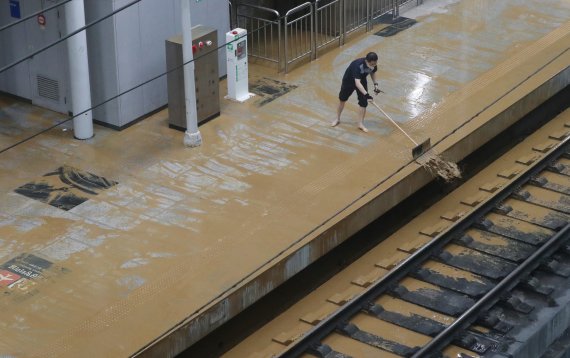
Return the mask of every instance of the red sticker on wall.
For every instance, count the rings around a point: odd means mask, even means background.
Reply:
[[[37,21],[39,25],[44,26],[46,25],[46,19],[44,15],[43,14],[39,14],[37,17]]]

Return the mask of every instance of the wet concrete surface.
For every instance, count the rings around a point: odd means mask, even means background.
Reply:
[[[358,284],[360,278],[381,262],[389,261],[403,243],[421,228],[439,220],[444,212],[468,210],[461,199],[472,195],[520,157],[532,150],[532,142],[537,143],[547,138],[550,133],[564,127],[564,123],[570,116],[570,109],[561,115],[527,139],[530,144],[523,143],[517,146],[438,202],[345,268],[245,339],[223,356],[228,357],[242,357],[254,352],[276,353],[284,350],[286,346],[270,340],[278,332],[287,332],[289,328],[310,312],[318,312],[317,316],[322,320],[334,312],[334,308],[324,301],[329,297],[355,297],[365,289]],[[497,269],[498,265],[485,261],[483,277],[477,274],[482,260],[464,266],[471,274],[457,270],[462,266],[462,262],[441,263],[448,258],[439,256],[423,265],[422,269],[403,280],[387,294],[375,300],[375,307],[365,313],[399,327],[383,328],[368,325],[368,332],[404,346],[414,346],[418,339],[400,331],[405,328],[430,337],[454,320],[453,316],[472,306],[475,298],[487,292],[496,282],[492,275],[503,276],[514,267]],[[532,281],[539,284],[529,290],[528,286],[522,285],[515,289],[512,295],[489,311],[486,319],[473,326],[467,335],[474,335],[475,342],[485,342],[485,347],[493,346],[495,350],[483,356],[501,356],[502,352],[516,352],[516,357],[537,357],[539,352],[545,349],[556,336],[555,332],[566,324],[568,307],[568,280],[562,267],[568,259],[560,252],[550,268],[544,267],[532,273]],[[492,237],[487,243],[501,247],[522,245],[525,253],[515,250],[505,255],[499,250],[494,254],[495,259],[504,258],[511,261],[518,254],[527,257],[541,244],[540,239],[529,249],[530,244],[516,239]],[[526,222],[515,229],[540,236],[555,232]],[[359,352],[361,344],[355,341],[346,340],[342,346],[336,346],[335,350],[348,354]],[[438,273],[445,281],[423,276],[425,270]],[[444,252],[458,253],[460,249],[457,244],[447,245]],[[481,240],[482,236],[472,229],[466,232],[475,240]],[[451,347],[446,356],[453,357],[462,349]],[[308,331],[320,321],[303,321]],[[536,217],[531,208],[526,217],[530,222]],[[569,176],[563,179],[565,188],[570,185]],[[326,339],[322,342],[331,342],[331,348],[336,342],[332,339]],[[526,337],[532,337],[533,343],[527,343]],[[536,206],[535,210],[542,212],[544,208]],[[469,342],[470,337],[464,337],[464,344]],[[467,258],[467,253],[456,257]],[[494,223],[498,214],[492,214]],[[511,245],[504,245],[505,241],[511,241]],[[335,307],[340,310],[342,301]],[[368,345],[376,346],[371,339]],[[390,351],[390,346],[381,348]],[[376,354],[387,354],[384,350]],[[464,352],[475,356],[473,352]]]
[[[344,208],[410,160],[410,149],[405,139],[371,108],[367,116],[368,135],[357,130],[356,100],[347,104],[340,127],[328,126],[334,116],[340,78],[349,62],[371,50],[380,52],[379,82],[387,94],[375,100],[417,138],[439,139],[543,65],[554,61],[567,44],[570,10],[566,1],[513,1],[506,3],[470,0],[451,4],[427,16],[417,16],[418,23],[393,37],[383,38],[367,33],[287,75],[278,75],[267,67],[251,66],[251,82],[266,77],[298,87],[260,107],[255,100],[241,105],[222,101],[222,116],[200,127],[204,141],[202,148],[184,149],[180,132],[168,129],[168,111],[162,111],[119,133],[97,126],[94,139],[74,141],[69,123],[56,128],[0,154],[0,265],[24,254],[32,254],[54,264],[42,270],[41,278],[2,283],[0,331],[6,338],[0,342],[0,352],[7,355],[75,356],[105,353],[110,356],[129,356],[182,323],[197,320],[209,307],[215,307],[215,314],[189,334],[197,339],[235,314],[223,299],[286,255],[310,241],[317,227],[334,223]],[[17,189],[65,165],[118,183],[67,211],[17,193]],[[58,121],[60,115],[2,97],[0,115],[0,147],[4,149]],[[289,276],[315,258],[306,249],[284,269]],[[273,287],[269,284],[246,291],[240,299],[244,307]],[[469,99],[470,106],[453,109],[452,105]],[[470,97],[478,90],[485,91],[485,96]],[[440,119],[436,114],[453,113]]]

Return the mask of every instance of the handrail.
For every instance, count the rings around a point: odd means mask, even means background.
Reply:
[[[237,27],[237,21],[234,21],[234,17],[238,14],[233,13],[235,12],[233,6],[233,4],[231,0],[228,1],[229,6],[230,16],[230,28],[232,29]]]
[[[277,63],[278,72],[283,69],[288,72],[288,64],[310,54],[311,59],[316,59],[318,50],[338,39],[339,46],[343,45],[348,34],[363,27],[368,31],[372,30],[374,21],[381,16],[391,12],[395,19],[399,16],[400,4],[412,2],[414,0],[334,0],[321,6],[322,0],[310,0],[287,11],[283,17],[276,9],[254,4],[235,4],[240,1],[228,0],[232,10],[231,17],[235,17],[235,27],[245,27],[248,32],[248,47],[251,47],[250,56]],[[309,13],[288,22],[291,16],[309,8]],[[291,49],[296,53],[292,59],[287,58]],[[254,10],[253,14],[244,13],[244,9]],[[323,23],[328,32],[321,32]],[[308,37],[310,37],[310,46],[306,46]],[[416,4],[421,4],[424,0],[416,0]],[[333,26],[335,30],[331,35],[330,30]],[[275,30],[277,39],[273,34]],[[267,53],[270,48],[271,53]]]
[[[281,26],[282,18],[280,14],[277,10],[257,5],[249,4],[238,4],[236,11],[237,26],[240,26],[240,18],[245,20],[245,27],[248,32],[248,50],[249,56],[260,58],[264,60],[277,63],[278,72],[280,70],[281,54]],[[239,13],[242,8],[247,8],[260,11],[262,14],[256,16],[254,15]],[[273,31],[276,27],[277,31],[277,41],[276,56],[274,55],[275,51],[273,40]],[[269,32],[269,42],[266,40]],[[253,28],[256,21],[257,27]],[[251,29],[248,28],[251,23]],[[254,42],[257,37],[257,43]]]
[[[334,6],[339,0],[329,2],[324,5],[319,7],[319,3],[326,0],[316,0],[315,2],[316,10],[320,10],[325,8]]]
[[[286,12],[285,18],[285,40],[284,44],[285,48],[284,56],[285,68],[285,73],[289,72],[288,71],[288,65],[293,62],[310,54],[312,60],[314,53],[314,28],[313,7],[310,2],[306,2],[293,8]],[[296,40],[300,39],[299,38],[297,32],[298,28],[296,24],[306,19],[308,16],[310,23],[310,28],[309,32],[310,34],[309,49],[301,48],[301,54],[295,53],[296,57],[292,58],[289,62],[289,40],[288,35],[289,25],[295,24]],[[297,18],[290,22],[288,20],[289,16],[309,8],[309,12]],[[303,25],[301,22],[301,28]],[[291,27],[292,32],[293,27]],[[303,35],[301,31],[302,37]],[[305,28],[306,31],[306,25]]]
[[[280,19],[280,15],[278,11],[274,9],[269,8],[257,5],[249,4],[238,4],[238,14],[236,15],[239,15],[239,8],[242,7],[247,7],[256,9],[272,13],[276,15],[278,19],[279,17]]]
[[[310,2],[306,2],[302,4],[297,6],[294,8],[287,11],[285,16],[287,17],[288,16],[293,13],[298,11],[304,8],[312,6]]]
[[[343,32],[341,31],[343,18],[342,13],[344,0],[336,0],[328,2],[324,5],[320,6],[320,2],[325,0],[316,0],[314,6],[314,17],[315,21],[314,28],[315,35],[314,44],[314,52],[313,59],[316,59],[317,55],[319,49],[337,40],[339,41],[339,46],[342,45],[342,40]],[[333,26],[332,16],[333,10],[338,10],[338,22],[335,21]],[[331,30],[334,35],[332,36],[328,35],[328,36],[323,33],[323,22],[325,25],[330,35]],[[324,36],[329,38],[319,42],[319,39]],[[330,16],[321,16],[322,13],[328,14]],[[338,30],[338,36],[335,31],[331,29]]]

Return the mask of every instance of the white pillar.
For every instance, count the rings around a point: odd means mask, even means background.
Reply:
[[[191,25],[190,0],[181,0],[182,27],[183,43],[184,83],[186,116],[186,130],[184,138],[184,144],[189,147],[196,147],[202,145],[202,140],[201,135],[198,129],[197,120],[197,114],[195,90],[195,67],[193,59]]]
[[[91,99],[90,82],[88,62],[88,52],[85,30],[69,38],[67,42],[69,63],[71,100],[72,104],[72,113],[75,115],[91,108]],[[86,25],[85,24],[85,17],[84,4],[83,0],[73,0],[65,4],[65,21],[68,34]],[[88,139],[93,137],[93,127],[92,112],[88,111],[73,119],[74,131],[75,138],[80,139]]]

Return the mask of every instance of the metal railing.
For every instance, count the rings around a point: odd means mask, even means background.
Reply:
[[[370,21],[370,0],[344,0],[344,9],[343,13],[344,21],[344,37],[352,32],[357,30],[362,27],[366,26],[367,31],[368,30]]]
[[[323,0],[317,0],[314,5],[315,11],[314,10],[315,26],[315,58],[317,55],[318,50],[336,41],[339,41],[339,46],[342,45],[342,37],[344,32],[342,30],[342,20],[345,18],[341,15],[343,7],[344,0],[336,0],[323,4]]]
[[[371,12],[370,10],[371,18],[371,26],[374,21],[383,15],[392,12],[393,17],[397,17],[399,12],[399,0],[371,0]],[[419,1],[421,0],[416,0]]]
[[[245,4],[239,4],[237,8],[236,18],[238,27],[242,28],[247,30],[248,55],[268,61],[277,63],[279,69],[281,58],[281,35],[282,21],[279,12],[273,9],[255,5]]]
[[[314,38],[313,7],[311,3],[307,2],[288,11],[285,16],[285,71],[287,74],[289,64],[307,56],[313,59],[314,53]]]
[[[229,7],[229,15],[230,25],[230,29],[233,29],[239,26],[237,24],[236,12],[233,5],[232,1],[228,1]]]
[[[307,57],[315,60],[319,50],[328,45],[338,41],[339,46],[345,43],[347,35],[364,27],[366,31],[371,31],[376,20],[383,15],[391,13],[394,19],[399,16],[399,10],[402,5],[415,2],[418,7],[424,0],[318,0],[304,3],[288,11],[282,19],[277,10],[250,4],[239,4],[235,7],[235,0],[233,8],[230,1],[230,8],[235,9],[235,17],[238,27],[248,30],[248,50],[249,56],[276,63],[279,72],[283,69],[287,73],[292,63]]]

